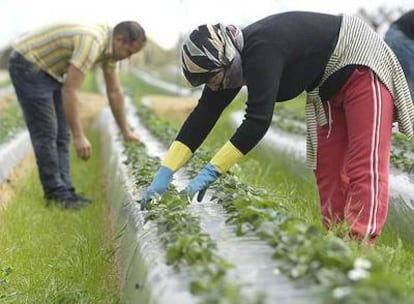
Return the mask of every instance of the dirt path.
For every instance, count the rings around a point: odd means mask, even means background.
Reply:
[[[105,97],[99,94],[89,93],[79,93],[80,105],[80,113],[84,128],[87,128],[94,120],[103,108],[107,105],[107,101]]]
[[[16,98],[14,94],[10,93],[11,94],[4,94],[0,95],[0,113],[9,107],[16,99]]]
[[[159,95],[153,95],[148,97],[150,104],[149,106],[157,113],[157,115],[181,120],[187,117],[196,105],[198,101],[196,97],[175,97]]]
[[[14,197],[24,185],[21,181],[20,183],[21,177],[26,175],[33,169],[35,161],[33,152],[31,153],[23,159],[19,165],[15,167],[9,175],[7,179],[2,183],[0,183],[0,209],[5,207]]]

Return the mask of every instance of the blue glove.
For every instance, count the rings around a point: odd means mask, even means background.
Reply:
[[[220,175],[217,169],[209,162],[189,184],[186,189],[188,195],[191,199],[198,191],[197,202],[201,202],[207,189]]]
[[[173,175],[174,172],[170,169],[162,165],[155,175],[151,184],[147,189],[141,201],[141,210],[147,209],[149,201],[156,195],[161,195],[165,193],[168,189],[168,187],[172,179]]]

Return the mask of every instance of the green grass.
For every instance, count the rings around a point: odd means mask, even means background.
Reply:
[[[96,77],[98,77],[97,73],[101,73],[103,72],[99,69],[100,70],[95,70],[87,74],[81,88],[81,91],[85,92],[89,92],[94,93],[98,92],[98,87],[96,79]]]
[[[0,144],[5,142],[12,138],[17,132],[25,128],[25,123],[23,118],[23,114],[19,105],[15,102],[9,106],[2,112],[0,114]]]
[[[134,100],[140,100],[143,96],[151,94],[160,94],[171,95],[166,91],[158,88],[138,79],[138,78],[128,73],[121,73],[120,77],[126,94],[130,96],[133,96]]]
[[[4,88],[9,86],[10,84],[11,86],[11,81],[7,70],[1,70],[0,68],[0,88]]]
[[[305,122],[305,111],[306,99],[306,95],[307,94],[303,93],[302,94],[293,99],[288,101],[289,102],[279,102],[275,104],[275,108],[274,113],[283,116],[287,118],[294,119]]]
[[[0,303],[119,303],[118,284],[116,269],[113,263],[113,243],[111,239],[103,188],[104,187],[100,161],[99,149],[94,149],[94,154],[90,162],[82,162],[73,155],[72,164],[74,182],[80,192],[94,199],[92,204],[78,211],[63,210],[55,206],[45,207],[36,170],[30,172],[20,181],[24,186],[13,201],[0,214],[0,269],[10,267],[13,271],[6,276],[7,282],[0,277]],[[98,134],[90,134],[89,137],[94,147],[98,147]]]

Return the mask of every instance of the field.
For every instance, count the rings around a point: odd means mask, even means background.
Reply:
[[[205,142],[185,167],[177,173],[169,192],[158,201],[151,204],[148,211],[141,211],[139,204],[143,192],[151,182],[163,156],[185,118],[196,104],[198,91],[191,96],[179,96],[126,72],[121,77],[128,99],[128,122],[142,141],[138,144],[126,144],[122,140],[104,98],[98,90],[99,77],[92,75],[83,88],[82,99],[83,122],[93,143],[94,155],[90,162],[83,163],[73,155],[73,175],[82,192],[94,198],[92,205],[75,212],[45,206],[36,175],[34,160],[29,151],[1,183],[0,240],[0,299],[7,303],[348,303],[412,303],[414,298],[413,240],[409,224],[412,212],[409,208],[392,210],[383,234],[373,248],[343,237],[343,230],[327,231],[322,227],[318,199],[312,174],[292,152],[266,144],[266,139],[208,191],[203,203],[189,202],[182,191],[189,181],[233,133],[237,126],[231,117],[244,109],[245,94],[241,93],[222,116]],[[289,104],[276,108],[273,128],[294,137],[303,135],[300,122],[303,117],[303,96]],[[17,115],[19,109],[15,101],[8,101],[0,114],[0,122],[5,121],[2,150],[25,129]],[[393,146],[393,169],[410,179],[410,142],[396,136]],[[289,119],[279,120],[278,115]]]

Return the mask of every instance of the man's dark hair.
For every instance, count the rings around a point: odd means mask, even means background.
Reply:
[[[144,30],[138,22],[134,21],[125,21],[119,23],[115,26],[113,31],[113,35],[122,35],[124,38],[126,43],[130,44],[135,42],[137,41],[141,44],[145,44],[146,40],[146,36]]]

